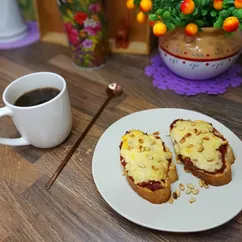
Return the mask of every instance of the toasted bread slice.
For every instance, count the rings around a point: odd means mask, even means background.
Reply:
[[[172,163],[172,154],[161,139],[156,135],[149,135],[137,130],[133,130],[126,133],[122,138],[120,146],[120,159],[124,169],[124,173],[126,176],[128,182],[135,192],[136,192],[143,198],[154,204],[159,204],[167,202],[171,195],[171,183],[175,182],[178,178],[177,172],[174,163]]]
[[[231,147],[221,133],[216,130],[210,123],[200,120],[195,121],[178,119],[173,122],[170,127],[170,135],[173,142],[175,151],[178,159],[182,162],[187,170],[191,171],[193,175],[201,179],[206,183],[215,186],[219,186],[227,184],[232,180],[232,175],[231,166],[234,162],[235,159],[233,151]]]

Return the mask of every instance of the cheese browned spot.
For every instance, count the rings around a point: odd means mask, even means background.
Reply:
[[[170,163],[172,157],[172,153],[167,149],[163,148],[162,140],[153,135],[145,134],[138,130],[132,130],[123,136],[120,148],[121,156],[125,161],[125,170],[128,176],[132,178],[135,184],[142,184],[151,182],[159,182],[167,180],[167,175]]]
[[[198,120],[193,122],[189,120],[179,120],[172,124],[170,133],[174,146],[177,156],[188,157],[193,164],[193,165],[202,170],[209,172],[214,172],[222,169],[223,165],[223,158],[221,153],[219,149],[224,143],[223,138],[218,136],[214,135],[214,129],[212,125],[204,121]],[[182,140],[184,142],[179,142]]]

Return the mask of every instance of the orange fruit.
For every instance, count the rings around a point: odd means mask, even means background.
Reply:
[[[155,24],[153,27],[153,32],[155,36],[160,37],[164,35],[167,31],[167,27],[164,23],[160,22],[156,23]]]
[[[236,31],[239,27],[240,23],[238,19],[239,18],[233,17],[230,17],[226,18],[223,24],[223,29],[227,32],[232,32]]]
[[[143,23],[147,20],[147,16],[141,11],[137,14],[137,20],[139,23]]]
[[[198,26],[196,24],[192,23],[188,24],[185,28],[185,34],[188,36],[193,36],[197,35],[198,31]]]
[[[194,1],[190,0],[183,0],[181,3],[180,8],[181,12],[186,15],[188,15],[192,13],[193,13],[194,9],[195,9],[195,5]]]
[[[127,0],[126,5],[127,8],[130,9],[134,9],[135,7],[134,0]]]
[[[235,0],[234,4],[237,9],[241,9],[242,7],[242,0]]]
[[[218,11],[223,9],[223,0],[214,0],[213,3],[213,5],[214,9],[218,10]]]
[[[140,5],[140,9],[144,12],[150,12],[152,8],[153,5],[151,0],[141,0]]]

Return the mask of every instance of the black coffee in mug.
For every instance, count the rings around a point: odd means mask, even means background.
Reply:
[[[39,105],[47,102],[51,100],[57,96],[60,92],[58,89],[50,87],[46,87],[46,88],[35,89],[25,93],[18,98],[15,102],[14,105],[16,106],[23,107],[27,107]]]

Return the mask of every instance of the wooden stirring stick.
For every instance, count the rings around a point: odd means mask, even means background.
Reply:
[[[68,153],[65,158],[59,166],[53,175],[45,186],[46,189],[49,190],[55,181],[58,177],[61,172],[64,168],[75,151],[81,143],[85,137],[88,133],[91,128],[100,115],[111,99],[122,94],[122,87],[119,85],[115,83],[113,83],[109,85],[107,89],[107,98],[96,114],[91,121],[87,127],[81,135]]]

